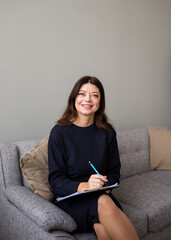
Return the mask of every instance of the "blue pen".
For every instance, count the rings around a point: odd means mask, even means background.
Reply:
[[[97,174],[100,174],[91,162],[90,160],[89,163],[91,167],[92,167]],[[106,182],[104,182],[104,185],[108,186]]]
[[[97,174],[100,174],[91,162],[90,160],[89,163],[94,170]]]

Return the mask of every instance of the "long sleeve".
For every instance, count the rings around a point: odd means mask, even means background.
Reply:
[[[54,194],[54,199],[58,196],[64,196],[72,193],[77,191],[78,187],[81,182],[87,182],[89,178],[94,172],[90,166],[88,162],[91,160],[102,175],[107,175],[109,185],[119,182],[120,172],[120,162],[115,129],[112,128],[111,131],[104,133],[99,130],[95,124],[94,124],[89,127],[85,127],[81,128],[74,125],[68,126],[62,126],[56,125],[52,130],[49,138],[48,149],[49,177],[49,182]]]
[[[74,181],[68,177],[67,172],[67,166],[65,161],[64,156],[63,148],[61,144],[60,133],[59,136],[52,129],[50,136],[48,146],[48,154],[49,174],[49,182],[54,194],[54,197],[60,196],[64,196],[68,194],[70,194],[77,191],[78,186],[80,182],[78,181]]]
[[[107,167],[107,172],[108,184],[110,185],[116,183],[116,182],[119,183],[120,174],[120,170],[121,166],[119,154],[118,146],[117,142],[116,133],[114,129],[112,129],[112,130],[108,135],[108,150]]]

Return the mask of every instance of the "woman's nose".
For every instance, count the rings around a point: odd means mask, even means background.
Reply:
[[[88,94],[87,93],[85,101],[86,100],[87,101],[91,101],[91,96],[92,95]]]

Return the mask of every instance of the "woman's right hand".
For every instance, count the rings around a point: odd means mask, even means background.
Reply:
[[[105,176],[98,174],[94,174],[92,175],[91,175],[88,181],[89,182],[84,182],[80,183],[77,190],[78,192],[88,190],[99,188],[103,186],[105,181],[106,183],[108,180],[107,181],[107,176]]]
[[[107,176],[105,176],[98,174],[94,174],[92,175],[91,175],[88,181],[88,190],[90,190],[96,188],[100,188],[105,184],[103,183],[109,181],[107,180]]]

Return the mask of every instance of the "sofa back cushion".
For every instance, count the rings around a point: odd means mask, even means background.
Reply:
[[[118,131],[117,136],[119,150],[121,163],[121,179],[132,176],[133,175],[138,174],[149,171],[150,167],[149,148],[149,140],[148,129],[133,129],[135,130],[123,131]]]
[[[0,144],[0,183],[2,188],[5,188],[16,185],[21,185],[22,183],[21,174],[19,165],[18,156],[17,146],[13,144],[9,143],[11,144]]]
[[[122,131],[118,131],[117,134],[118,144],[121,162],[121,179],[137,174],[143,173],[149,171],[150,167],[149,138],[148,129],[134,129],[136,130]],[[41,140],[26,140],[24,141],[19,141],[12,144],[0,144],[0,163],[3,170],[3,174],[4,182],[6,187],[13,185],[21,185],[23,180],[23,185],[30,188],[30,185],[25,178],[21,173],[19,165],[19,159],[27,152],[32,148],[41,142]]]
[[[39,139],[37,140],[26,140],[14,142],[14,143],[17,147],[18,153],[18,165],[19,163],[19,159],[27,152],[38,144],[41,140]],[[22,172],[21,171],[21,176],[24,187],[25,186],[29,188],[30,188],[30,184],[27,181]]]
[[[151,170],[171,170],[171,130],[162,129],[151,127],[149,127],[148,130],[149,130],[150,142],[150,160]]]
[[[142,128],[138,129],[123,131],[118,131],[117,133],[117,137],[120,156],[121,162],[121,179],[149,171],[150,167],[150,147],[148,129],[145,129]],[[21,141],[14,143],[17,145],[19,157],[20,158],[27,152],[41,142],[40,138],[39,140],[29,140]],[[22,174],[23,184],[23,185],[29,187],[30,189],[30,185],[27,181],[23,175]]]
[[[48,145],[49,135],[47,135],[41,142],[29,151],[24,154],[20,160],[20,166],[22,170],[24,176],[27,180],[31,187],[34,193],[40,196],[49,201],[51,201],[53,197],[53,196],[48,180],[48,173],[49,175],[48,166]]]

